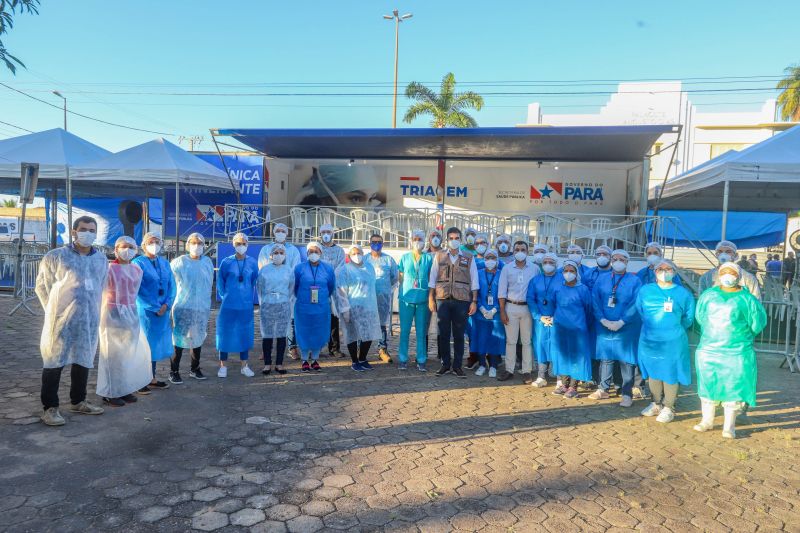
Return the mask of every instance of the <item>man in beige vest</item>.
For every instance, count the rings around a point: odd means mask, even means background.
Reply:
[[[462,365],[467,319],[477,311],[477,293],[479,285],[477,268],[472,254],[460,250],[461,242],[461,231],[454,227],[447,230],[447,250],[438,252],[434,258],[429,277],[429,307],[432,313],[436,313],[439,333],[438,352],[443,366],[434,374],[438,377],[450,372],[461,378],[466,378]],[[452,335],[454,352],[451,365],[450,341]]]

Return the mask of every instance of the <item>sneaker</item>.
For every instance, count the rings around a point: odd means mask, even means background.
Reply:
[[[694,431],[701,432],[705,432],[710,430],[713,429],[713,424],[706,424],[701,421],[700,423],[696,424],[693,428]]]
[[[65,420],[59,412],[58,408],[53,407],[43,410],[41,417],[40,417],[43,423],[49,426],[61,426],[65,424]]]
[[[496,378],[497,374],[497,369],[493,367],[489,369],[488,376],[491,378]]]
[[[169,379],[170,382],[174,384],[181,384],[184,382],[183,381],[180,376],[179,372],[170,372]]]
[[[552,392],[553,395],[564,395],[567,391],[567,389],[562,385],[560,384],[556,386],[556,387]]]
[[[427,369],[425,364],[423,363],[418,363],[417,366],[417,370],[420,372],[427,372]]]
[[[197,380],[206,380],[207,378],[202,372],[202,371],[199,367],[198,369],[190,371],[189,376]]]
[[[539,377],[532,384],[531,382],[532,387],[539,388],[543,388],[547,386],[547,380],[543,378]]]
[[[307,373],[311,371],[311,369],[310,365],[308,361],[303,361],[301,368],[301,372]]]
[[[459,378],[466,378],[466,374],[462,368],[454,368],[452,371],[453,375],[454,374]]]
[[[631,396],[623,395],[619,405],[624,408],[627,408],[632,406],[633,404],[633,400]]]
[[[733,430],[723,430],[722,433],[722,437],[728,439],[734,439],[736,438],[736,434],[735,429],[731,429]]]
[[[122,400],[127,403],[134,403],[138,401],[138,399],[132,394],[128,394],[126,395],[121,397]]]
[[[533,380],[532,375],[529,371],[528,373],[523,373],[522,375],[523,379],[523,383],[527,385],[528,384],[532,384]]]
[[[577,388],[573,387],[569,387],[564,395],[565,398],[574,399],[578,397],[578,393]]]
[[[504,370],[502,374],[500,374],[497,378],[498,381],[505,381],[510,380],[514,377],[513,373]]]
[[[366,369],[363,368],[360,364],[356,362],[351,364],[351,368],[353,371],[360,372],[364,372]]]
[[[161,381],[150,382],[149,387],[156,390],[161,390],[168,389],[170,385],[168,383]]]
[[[399,363],[398,364],[398,370],[404,371],[408,369],[407,363],[401,362]]]
[[[103,397],[102,399],[103,403],[110,405],[114,407],[121,407],[126,405],[125,401],[120,398],[111,398]]]
[[[385,363],[390,364],[393,362],[391,357],[388,351],[385,347],[380,347],[378,353],[380,359]]]
[[[601,390],[603,389],[598,388],[595,392],[590,395],[589,396],[590,399],[597,400],[603,400],[611,398],[607,391]]]
[[[70,404],[69,411],[75,413],[91,415],[99,415],[104,413],[104,409],[101,407],[93,405],[84,400],[76,405]]]
[[[146,387],[143,387],[137,391],[136,390],[137,394],[143,395],[147,395],[151,394],[151,390],[148,386],[144,386]]]
[[[668,407],[662,408],[660,413],[656,419],[657,422],[663,423],[667,423],[671,422],[674,418],[674,411]]]
[[[314,360],[311,364],[310,366],[311,370],[315,371],[316,372],[321,372],[321,367],[317,360]]]
[[[288,352],[290,359],[294,360],[299,359],[300,355],[298,347],[294,346],[296,347],[291,347]]]
[[[659,416],[661,412],[661,407],[653,401],[645,409],[641,411],[641,415],[647,417]]]
[[[365,360],[366,361],[359,361],[359,364],[366,370],[372,370],[373,368],[370,363]]]
[[[438,377],[442,376],[446,374],[450,373],[451,369],[449,367],[441,366],[440,369],[435,372],[435,376]]]
[[[227,367],[223,366],[220,366],[217,374],[218,378],[226,378],[227,376]]]
[[[256,374],[252,371],[248,365],[246,365],[241,368],[241,374],[247,377],[252,377]]]
[[[475,372],[475,375],[478,376],[482,376],[486,374],[486,367],[484,366],[479,366]]]

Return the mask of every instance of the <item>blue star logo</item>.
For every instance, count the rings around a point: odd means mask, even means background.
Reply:
[[[551,191],[552,193],[554,189],[550,189],[548,185],[546,185],[545,188],[541,189],[540,190],[542,198],[550,198]]]

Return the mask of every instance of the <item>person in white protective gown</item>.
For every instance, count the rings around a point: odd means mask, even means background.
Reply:
[[[115,243],[115,260],[108,265],[108,279],[101,309],[100,324],[97,394],[103,398],[104,403],[116,407],[121,407],[137,401],[134,392],[147,385],[151,379],[151,360],[148,342],[141,328],[136,305],[136,300],[143,273],[139,266],[130,263],[137,253],[137,245],[133,238],[123,235]]]
[[[283,244],[276,243],[271,248],[269,262],[260,268],[257,281],[257,290],[259,299],[260,315],[260,329],[262,337],[262,349],[264,361],[264,368],[261,374],[268,375],[273,371],[281,375],[287,373],[282,367],[287,345],[287,336],[291,330],[292,320],[292,305],[294,289],[294,267],[286,263],[287,256],[286,249]],[[276,355],[274,363],[272,357],[273,347]]]
[[[328,264],[334,272],[345,263],[345,250],[334,242],[334,227],[328,223],[324,223],[320,228],[320,233],[322,262]],[[328,343],[328,357],[345,357],[341,352],[341,348],[339,332],[340,328],[339,317],[335,303],[335,298],[331,298],[330,332]]]
[[[388,334],[391,328],[394,294],[398,284],[399,274],[397,263],[390,255],[382,252],[383,246],[383,239],[381,235],[375,234],[370,237],[370,251],[365,257],[366,261],[373,267],[376,279],[376,292],[381,331],[381,337],[378,343],[379,357],[383,362],[392,363],[392,359],[388,349]]]
[[[70,412],[94,415],[103,414],[103,409],[86,402],[86,391],[89,371],[92,367],[98,344],[99,323],[102,294],[107,279],[107,261],[104,255],[92,247],[97,231],[97,224],[94,218],[83,216],[74,220],[71,232],[72,242],[47,253],[41,261],[36,282],[35,292],[45,312],[40,347],[43,363],[41,398],[43,409],[41,419],[47,426],[59,426],[66,422],[59,411],[58,389],[64,366],[71,365]]]
[[[170,264],[175,281],[176,295],[172,309],[173,335],[174,352],[171,359],[170,383],[179,384],[183,383],[180,373],[180,364],[184,349],[191,349],[190,377],[199,380],[206,380],[205,376],[200,368],[200,359],[202,346],[207,336],[210,316],[214,267],[210,258],[204,255],[205,249],[205,238],[200,233],[193,233],[187,238],[186,247],[187,254],[174,258]]]
[[[342,328],[345,342],[352,360],[352,369],[359,372],[373,368],[367,361],[367,355],[372,342],[381,338],[381,331],[375,285],[376,281],[373,266],[365,261],[363,251],[359,245],[352,245],[348,248],[349,262],[336,269],[336,303],[342,319]]]

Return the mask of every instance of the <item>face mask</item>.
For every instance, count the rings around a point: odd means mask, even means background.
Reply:
[[[284,243],[286,240],[287,235],[283,232],[279,232],[275,234],[275,241],[279,243]]]
[[[84,247],[89,247],[95,242],[96,238],[96,233],[91,232],[87,231],[77,232],[76,240],[78,244]]]
[[[363,257],[361,254],[355,254],[350,256],[350,258],[351,262],[357,265],[361,265]]]
[[[563,274],[565,281],[569,283],[574,281],[576,278],[576,273],[570,272],[564,272]]]
[[[672,281],[674,277],[674,273],[669,271],[662,271],[664,270],[656,272],[656,276],[657,280],[666,283],[666,282],[670,282]]]
[[[198,257],[202,255],[204,251],[204,245],[200,244],[190,244],[189,247],[189,252],[191,256]]]
[[[375,242],[370,244],[371,251],[372,250],[376,252],[380,252],[382,250],[383,244],[382,242]]]
[[[613,270],[618,273],[624,272],[626,268],[626,263],[622,261],[618,260],[613,262],[612,267]]]
[[[721,285],[728,288],[735,287],[738,283],[738,279],[736,275],[726,273],[720,276],[719,280]]]
[[[605,256],[597,256],[596,261],[597,265],[603,268],[607,266],[608,265],[610,261],[609,257]]]
[[[472,245],[475,243],[476,237],[472,235],[467,235],[466,239],[466,243],[470,245]]]
[[[122,260],[127,261],[131,261],[136,255],[136,250],[131,248],[124,248],[117,251],[117,256]]]
[[[247,245],[236,245],[235,248],[236,253],[240,255],[245,255],[245,254],[247,250]]]
[[[308,260],[313,263],[315,263],[319,262],[320,258],[320,254],[315,252],[313,252],[308,254]]]
[[[720,253],[718,256],[719,264],[723,264],[727,262],[731,262],[732,258],[730,254],[724,253]]]
[[[498,248],[501,253],[508,253],[509,249],[509,245],[506,243],[504,242],[499,244]]]
[[[493,270],[496,268],[497,264],[497,260],[491,259],[489,259],[485,261],[485,266],[487,270]]]
[[[520,262],[524,261],[527,257],[527,253],[522,251],[517,251],[514,255],[515,260]]]
[[[452,239],[448,241],[448,245],[451,250],[455,250],[459,248],[461,244],[461,243],[459,239]]]
[[[556,265],[549,263],[543,265],[543,269],[545,273],[549,274],[553,273],[556,269]]]
[[[431,238],[431,245],[438,248],[441,244],[442,241],[440,237],[436,236],[435,236]]]
[[[161,245],[156,243],[152,243],[147,245],[146,244],[145,250],[151,255],[156,255],[160,252],[161,248]]]
[[[325,233],[321,235],[321,238],[324,243],[328,243],[332,241],[332,235],[328,233]]]
[[[661,256],[657,254],[651,254],[647,256],[647,262],[648,264],[653,266],[657,264],[661,259]]]
[[[423,241],[413,241],[412,246],[412,247],[418,251],[422,251],[423,250],[425,245]]]
[[[486,244],[480,244],[476,246],[476,251],[480,254],[482,255],[487,251],[488,247]]]
[[[541,264],[544,258],[545,253],[534,253],[533,256],[534,262],[538,263],[536,264]]]
[[[582,256],[581,254],[573,253],[568,255],[568,259],[577,263],[581,263]]]
[[[285,255],[283,254],[275,254],[272,256],[272,260],[274,264],[279,265],[283,264],[285,260]]]

